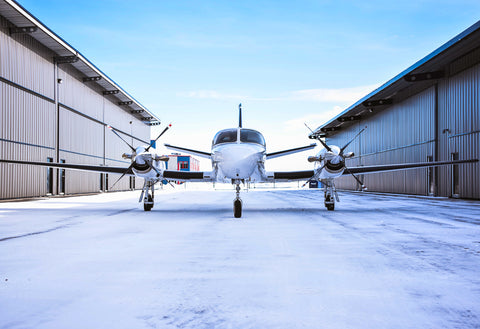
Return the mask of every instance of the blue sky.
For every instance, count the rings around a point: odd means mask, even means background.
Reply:
[[[22,5],[52,30],[63,38],[162,120],[166,124],[173,122],[174,126],[163,141],[209,151],[212,136],[220,129],[236,126],[238,103],[242,102],[244,110],[244,126],[260,130],[266,137],[268,152],[310,143],[303,121],[315,128],[431,52],[480,19],[480,0],[356,1],[249,1],[168,0],[158,1],[96,0],[71,1],[49,0],[18,0]],[[308,154],[273,161],[267,170],[309,168],[305,160]],[[209,167],[202,163],[202,170]]]

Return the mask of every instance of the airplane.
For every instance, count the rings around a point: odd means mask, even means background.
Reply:
[[[234,202],[234,217],[241,217],[242,205],[239,195],[241,183],[250,182],[260,182],[291,181],[306,180],[302,187],[311,181],[318,181],[323,184],[324,194],[324,206],[330,211],[335,209],[335,201],[339,202],[338,194],[335,187],[334,180],[344,175],[351,175],[360,185],[363,191],[367,189],[355,174],[364,174],[400,170],[478,162],[479,159],[412,163],[351,167],[345,166],[345,160],[354,156],[353,152],[345,152],[346,148],[368,127],[365,127],[341,148],[334,145],[328,146],[320,137],[315,136],[324,148],[319,151],[317,155],[308,157],[308,161],[315,164],[315,170],[310,170],[283,172],[265,172],[265,160],[305,150],[315,145],[284,151],[269,154],[265,152],[265,143],[263,137],[258,131],[242,128],[241,109],[241,103],[239,109],[239,127],[220,131],[214,136],[211,153],[204,152],[181,147],[163,144],[169,149],[187,153],[211,159],[213,172],[180,172],[176,178],[183,180],[208,180],[236,184],[236,198]],[[169,172],[164,173],[171,177]]]
[[[124,158],[132,160],[129,168],[57,163],[50,163],[0,159],[0,162],[18,164],[23,164],[68,169],[120,174],[121,176],[113,185],[126,175],[143,178],[145,182],[140,197],[139,202],[143,201],[144,211],[150,211],[154,205],[154,184],[172,181],[208,182],[232,183],[235,187],[236,194],[233,205],[234,218],[241,218],[243,205],[240,196],[241,185],[248,183],[262,183],[280,181],[321,181],[324,186],[324,202],[327,210],[334,210],[335,200],[340,201],[333,181],[340,176],[350,174],[364,187],[355,174],[361,174],[377,172],[466,163],[479,161],[479,159],[400,164],[357,167],[346,168],[344,160],[354,156],[353,152],[343,152],[364,130],[360,131],[355,137],[342,147],[328,145],[318,137],[317,138],[324,148],[315,156],[308,157],[308,161],[314,163],[316,169],[310,170],[279,172],[265,171],[265,161],[267,160],[313,149],[318,144],[314,143],[309,145],[271,153],[266,152],[265,139],[259,131],[242,127],[242,111],[240,103],[239,108],[239,123],[237,128],[224,129],[216,133],[212,142],[211,153],[168,144],[164,144],[166,148],[210,159],[212,164],[212,171],[185,171],[167,170],[165,163],[169,160],[168,156],[162,156],[150,151],[153,144],[141,146],[135,148],[123,139],[113,128],[109,127],[120,139],[129,146],[132,152],[123,154]],[[155,142],[172,126],[170,124],[160,133]]]
[[[145,179],[139,200],[144,206],[144,211],[150,211],[154,205],[154,186],[158,183],[164,184],[170,181],[219,182],[236,184],[236,197],[234,201],[234,215],[237,219],[242,215],[242,202],[240,198],[240,185],[245,183],[271,181],[273,176],[267,173],[264,168],[265,160],[313,149],[318,144],[314,143],[309,145],[271,153],[266,153],[265,140],[261,133],[252,129],[243,129],[242,124],[241,103],[239,109],[239,124],[238,128],[225,129],[218,132],[214,138],[211,152],[197,151],[165,144],[168,148],[193,154],[202,157],[210,158],[212,162],[212,171],[206,172],[192,172],[172,170],[167,170],[165,163],[169,160],[168,156],[157,154],[151,151],[152,146],[172,125],[167,126],[150,145],[139,146],[135,148],[124,139],[112,127],[106,126],[125,143],[130,147],[131,153],[125,153],[121,156],[132,161],[128,168],[121,167],[99,166],[92,165],[12,160],[0,159],[3,163],[32,165],[65,169],[117,174],[121,175],[113,185],[126,175]]]

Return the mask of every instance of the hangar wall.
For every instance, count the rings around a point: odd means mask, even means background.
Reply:
[[[105,126],[113,126],[123,137],[134,145],[148,144],[150,137],[150,127],[144,121],[103,93],[104,89],[100,85],[83,81],[86,75],[67,63],[61,64],[55,61],[56,53],[26,33],[12,33],[10,29],[15,26],[0,13],[0,155],[2,159],[48,162],[46,161],[128,167],[129,163],[120,157],[129,148]],[[96,192],[108,189],[118,177],[112,174],[107,185],[108,176],[103,174],[1,163],[0,168],[0,199],[65,194]],[[143,181],[134,183],[130,177],[125,177],[115,186],[115,190],[123,190],[143,187]],[[1,9],[8,8],[8,2],[1,2]]]
[[[480,67],[478,63],[480,56],[480,47],[473,51],[451,63],[448,68],[449,75],[439,80],[432,86],[364,120],[359,121],[347,129],[334,133],[326,139],[329,144],[342,145],[352,138],[362,127],[367,126],[365,132],[349,146],[349,150],[354,151],[357,156],[347,160],[347,166],[370,165],[432,161],[441,161],[454,159],[480,159]],[[372,191],[480,199],[480,164],[475,164],[439,167],[435,169],[417,169],[363,175],[359,177],[371,192]],[[357,183],[350,176],[344,176],[335,183],[338,188],[351,189],[358,189]]]

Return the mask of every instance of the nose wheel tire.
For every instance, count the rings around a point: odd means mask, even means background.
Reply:
[[[241,199],[238,199],[234,200],[234,217],[237,218],[241,218],[242,214],[242,203]]]
[[[153,197],[149,194],[148,193],[147,202],[144,202],[144,211],[150,211],[153,207]]]
[[[329,195],[326,195],[325,198],[325,206],[329,211],[333,211],[335,207],[335,205],[333,197]]]

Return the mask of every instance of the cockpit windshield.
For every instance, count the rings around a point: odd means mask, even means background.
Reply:
[[[240,142],[245,143],[254,143],[259,144],[265,146],[265,141],[261,133],[257,131],[249,129],[240,129]],[[237,143],[237,135],[238,131],[235,127],[231,129],[228,129],[218,132],[215,136],[213,140],[213,145],[225,143]]]
[[[265,146],[265,141],[262,135],[262,134],[257,131],[249,129],[241,129],[240,134],[240,140],[241,142],[250,143],[254,143],[259,144]]]
[[[223,143],[233,143],[237,141],[237,129],[227,129],[221,131],[216,134],[213,141],[213,145],[215,145]]]

